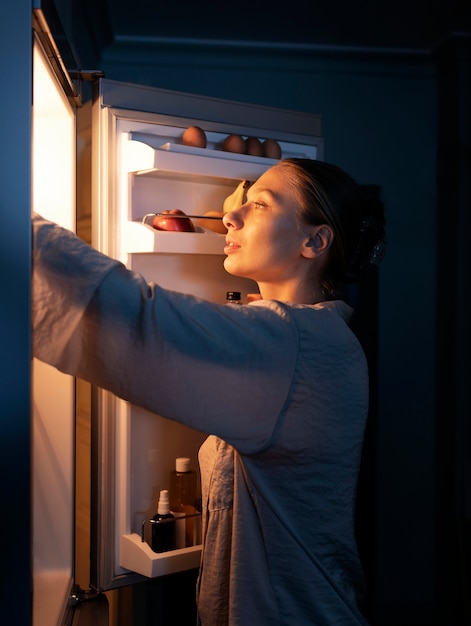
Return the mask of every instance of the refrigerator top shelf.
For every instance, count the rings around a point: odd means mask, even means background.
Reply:
[[[150,175],[159,176],[171,174],[183,174],[188,177],[195,176],[210,178],[239,179],[255,180],[269,168],[280,161],[276,159],[229,152],[214,148],[218,145],[213,136],[205,149],[184,145],[174,140],[169,141],[160,134],[154,134],[139,132],[131,132],[128,137],[134,142],[141,142],[152,149],[142,153],[143,157],[140,163],[141,167],[136,168],[135,173],[139,175]],[[317,153],[317,149],[311,146],[309,150],[302,146],[284,142],[280,142],[283,156],[290,157],[314,157]]]
[[[160,231],[149,225],[138,222],[129,221],[125,224],[122,237],[125,249],[128,254],[145,253],[166,253],[220,255],[224,255],[225,236],[202,228],[200,232]]]
[[[202,148],[195,148],[167,142],[157,147],[153,146],[152,164],[134,173],[138,175],[148,175],[161,176],[170,173],[189,178],[194,176],[215,179],[255,180],[277,161],[272,159],[228,153],[221,151]]]
[[[267,167],[278,162],[276,159],[272,159],[265,157],[256,156],[206,148],[200,148],[171,142],[167,142],[157,147],[160,150],[165,150],[183,154],[192,155],[204,158],[216,158],[255,164]]]

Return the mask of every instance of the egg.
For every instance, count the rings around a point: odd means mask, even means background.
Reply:
[[[258,138],[249,136],[245,142],[245,153],[249,155],[256,156],[263,156],[263,151],[262,144]]]
[[[282,155],[282,151],[280,146],[278,142],[272,139],[267,139],[262,143],[263,153],[264,157],[275,159],[280,159]]]
[[[201,148],[205,148],[207,144],[207,140],[205,132],[201,128],[197,126],[189,126],[184,132],[182,136],[182,142],[184,145]]]
[[[235,153],[244,154],[245,152],[245,142],[243,138],[239,135],[235,134],[229,134],[224,140],[222,144],[222,150]]]

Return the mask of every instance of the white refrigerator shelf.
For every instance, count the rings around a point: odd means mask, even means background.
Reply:
[[[160,231],[147,224],[140,222],[128,221],[123,229],[122,234],[123,246],[128,254],[141,253],[167,253],[190,254],[224,255],[225,236],[208,230],[201,230],[201,232]]]
[[[141,536],[136,533],[121,535],[120,546],[120,566],[126,569],[150,578],[154,578],[160,576],[198,568],[200,564],[201,552],[201,545],[178,549],[170,551],[159,553],[154,552],[147,543],[142,541]]]
[[[197,176],[241,180],[245,179],[253,181],[263,174],[269,167],[277,163],[277,160],[204,148],[198,148],[170,142],[162,143],[160,137],[145,133],[133,132],[129,135],[132,141],[139,141],[148,145],[153,149],[152,159],[153,163],[146,161],[143,165],[141,174],[150,175],[160,175],[166,172],[184,172],[186,176]]]

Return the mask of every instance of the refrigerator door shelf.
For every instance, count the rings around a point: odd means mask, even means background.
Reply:
[[[160,576],[198,568],[200,564],[201,550],[201,545],[178,549],[167,552],[159,553],[155,553],[146,542],[143,542],[140,536],[136,533],[121,535],[120,548],[120,566],[126,569],[150,578],[154,578]]]
[[[156,230],[152,226],[138,222],[128,221],[123,229],[122,236],[122,245],[127,254],[142,253],[166,253],[189,254],[224,255],[225,236],[212,231],[194,232],[177,232]]]

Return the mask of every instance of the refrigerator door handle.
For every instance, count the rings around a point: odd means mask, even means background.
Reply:
[[[38,8],[34,8],[32,17],[33,23],[33,28],[37,38],[45,52],[51,66],[66,96],[74,107],[81,106],[81,99],[64,64],[63,57],[56,43],[48,25],[49,21],[42,9]],[[48,10],[55,13],[52,16],[52,22],[57,30],[63,30],[62,25],[56,11],[53,9],[53,5],[49,5]]]

